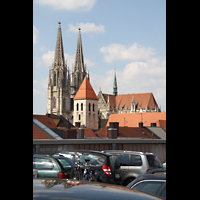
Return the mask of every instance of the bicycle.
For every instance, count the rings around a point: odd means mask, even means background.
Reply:
[[[94,167],[92,167],[90,163],[88,166],[88,162],[91,160],[89,159],[85,159],[86,164],[85,162],[84,167],[83,180],[88,181],[97,181],[97,179],[95,175],[95,172]]]
[[[78,158],[76,163],[75,161],[75,166],[73,170],[73,179],[76,180],[81,180],[82,178],[82,172],[81,168],[82,164],[80,161],[80,157],[76,152],[75,155],[72,155],[76,158],[77,157]]]

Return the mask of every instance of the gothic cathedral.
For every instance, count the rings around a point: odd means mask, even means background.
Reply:
[[[83,53],[80,28],[79,29],[76,52],[74,68],[72,65],[72,71],[71,75],[67,66],[67,59],[65,63],[64,55],[64,51],[62,39],[61,26],[60,27],[61,22],[59,20],[58,24],[59,24],[58,28],[56,45],[54,59],[52,66],[49,71],[48,87],[47,106],[47,114],[61,115],[67,119],[73,120],[73,100],[79,88],[85,77],[89,78],[89,73],[87,73],[84,63]]]

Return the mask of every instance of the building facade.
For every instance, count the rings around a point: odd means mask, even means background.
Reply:
[[[49,71],[49,75],[47,93],[48,93],[47,98],[47,114],[61,115],[72,122],[73,120],[73,99],[85,77],[88,77],[89,81],[89,74],[86,70],[86,66],[84,64],[83,50],[82,46],[81,33],[81,28],[78,29],[78,35],[76,53],[74,66],[73,64],[71,74],[67,65],[67,59],[65,62],[64,54],[64,50],[62,38],[61,26],[61,22],[59,21],[55,51],[54,59],[51,66]]]
[[[54,59],[52,66],[49,71],[48,87],[47,106],[47,113],[49,114],[62,115],[67,119],[70,113],[70,80],[69,67],[67,70],[67,64],[65,64],[64,53],[60,23],[59,21],[59,26],[58,28],[56,45]]]
[[[94,130],[98,130],[98,99],[87,77],[86,79],[86,76],[74,98],[74,124],[72,125],[75,125],[75,122],[80,122],[80,123],[82,126],[90,128]]]

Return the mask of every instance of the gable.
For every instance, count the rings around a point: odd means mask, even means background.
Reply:
[[[74,98],[74,100],[86,99],[97,100],[98,100],[98,99],[88,79],[87,80],[86,76],[82,83]]]

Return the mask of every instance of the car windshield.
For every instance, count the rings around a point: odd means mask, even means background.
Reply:
[[[64,158],[58,158],[58,160],[61,164],[63,167],[64,168],[74,168],[75,166],[75,165],[72,160]]]
[[[148,162],[150,167],[158,168],[162,168],[161,162],[160,162],[159,158],[155,155],[146,155]]]

